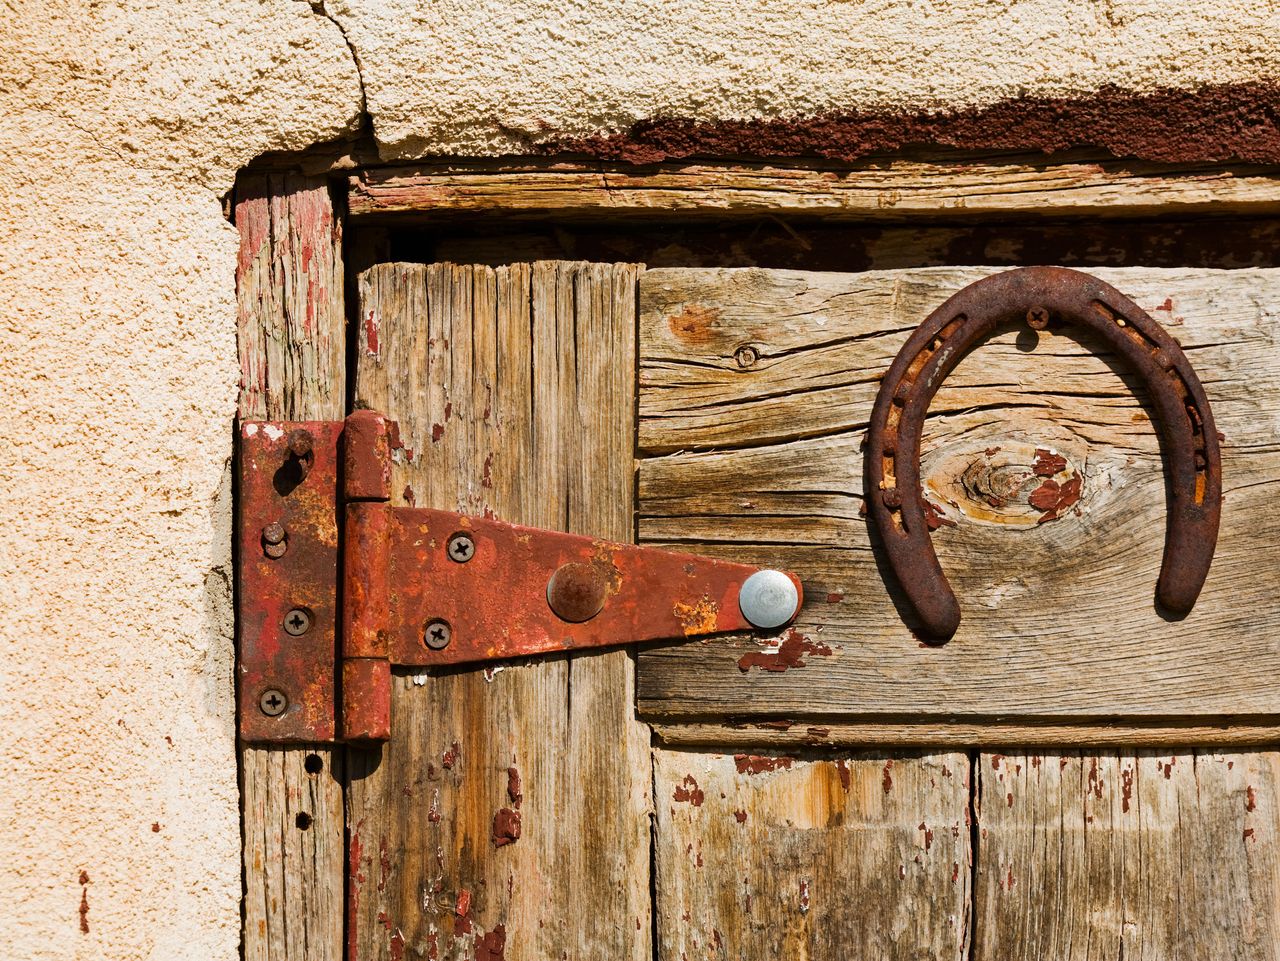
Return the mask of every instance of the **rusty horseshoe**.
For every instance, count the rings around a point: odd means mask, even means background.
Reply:
[[[929,404],[943,380],[972,347],[1003,323],[1024,321],[1037,331],[1053,324],[1077,324],[1096,332],[1146,383],[1155,412],[1165,464],[1168,509],[1164,552],[1156,590],[1157,601],[1173,617],[1185,616],[1194,606],[1210,567],[1218,533],[1221,503],[1220,441],[1203,387],[1176,340],[1143,310],[1111,286],[1087,274],[1065,268],[1037,266],[1002,272],[966,286],[933,311],[908,339],[884,377],[872,413],[866,450],[865,475],[868,510],[883,540],[890,566],[928,637],[941,642],[952,636],[960,623],[960,609],[931,544],[921,484],[919,460],[922,431]]]

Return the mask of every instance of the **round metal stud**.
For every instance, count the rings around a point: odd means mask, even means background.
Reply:
[[[768,629],[780,627],[792,619],[797,612],[799,604],[799,594],[794,582],[781,571],[766,569],[752,574],[742,585],[739,592],[739,607],[744,617],[757,628]]]
[[[554,613],[562,620],[572,623],[584,622],[595,616],[602,608],[607,597],[609,587],[607,574],[600,565],[580,562],[570,562],[559,567],[548,580],[547,593],[548,603]]]

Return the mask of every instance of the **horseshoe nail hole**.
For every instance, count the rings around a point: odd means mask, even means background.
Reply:
[[[307,830],[312,826],[313,818],[311,814],[305,812],[301,812],[296,815],[295,820],[296,827],[301,830]]]
[[[1037,331],[1031,328],[1023,327],[1017,334],[1015,340],[1015,346],[1017,350],[1025,353],[1029,353],[1035,350],[1039,345],[1039,335]]]
[[[303,763],[304,769],[308,774],[318,774],[323,770],[324,766],[323,759],[318,755],[313,753],[306,756]]]

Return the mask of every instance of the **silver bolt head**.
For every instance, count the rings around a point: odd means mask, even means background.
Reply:
[[[447,647],[451,640],[451,628],[447,622],[438,619],[428,622],[424,630],[424,642],[431,650],[441,650]]]
[[[302,636],[310,629],[312,622],[310,614],[301,608],[295,608],[286,614],[283,623],[284,629],[290,636]]]
[[[799,593],[793,581],[784,572],[763,568],[744,580],[739,592],[739,606],[742,614],[753,626],[763,629],[777,628],[787,623],[796,615],[799,605]]]
[[[263,714],[270,717],[275,717],[283,714],[289,704],[287,698],[280,690],[272,688],[263,691],[259,699],[259,707]]]

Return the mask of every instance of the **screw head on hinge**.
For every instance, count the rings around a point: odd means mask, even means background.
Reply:
[[[789,577],[781,571],[764,569],[753,574],[744,581],[739,591],[739,607],[744,617],[757,628],[768,629],[782,626],[794,617],[799,608],[799,594],[795,585]]]
[[[448,623],[439,619],[433,619],[426,624],[424,631],[424,642],[431,650],[442,650],[448,646],[451,640],[451,629]]]
[[[263,714],[270,717],[276,717],[284,713],[288,705],[288,699],[282,691],[274,688],[270,688],[262,692],[259,701],[259,707]]]
[[[447,553],[451,560],[460,563],[465,563],[472,559],[475,553],[475,545],[473,539],[465,533],[457,533],[450,537],[447,546]]]
[[[283,622],[284,630],[292,636],[300,636],[306,634],[312,624],[311,614],[302,608],[294,608],[287,613]]]

